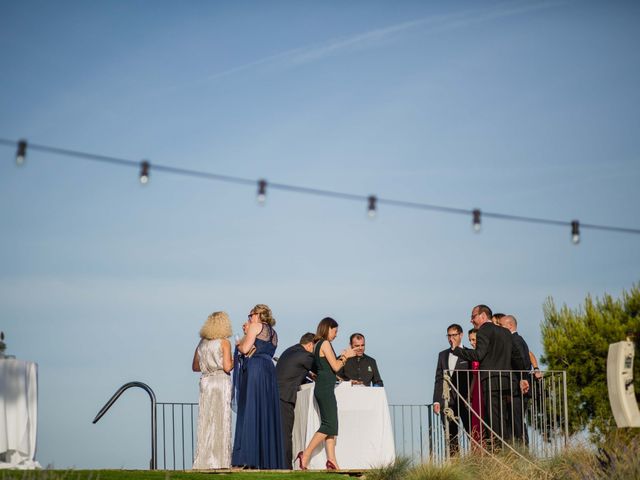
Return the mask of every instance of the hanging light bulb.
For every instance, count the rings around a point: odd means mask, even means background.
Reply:
[[[150,163],[145,160],[141,162],[141,166],[139,180],[141,184],[145,185],[148,183],[149,179],[149,175]]]
[[[267,181],[261,178],[258,182],[258,189],[257,200],[260,205],[264,205],[266,199],[266,195]]]
[[[16,164],[19,166],[23,165],[26,159],[26,156],[27,144],[26,140],[20,140],[18,143],[16,155]]]
[[[377,198],[376,196],[372,195],[368,197],[368,216],[371,218],[375,218],[377,214],[376,208]]]
[[[577,245],[580,241],[580,234],[579,221],[574,219],[571,223],[572,235],[572,242]]]
[[[474,232],[479,233],[481,229],[481,211],[478,209],[474,209],[473,212],[473,228]]]

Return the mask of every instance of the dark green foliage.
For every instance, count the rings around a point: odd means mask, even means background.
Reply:
[[[567,381],[570,434],[587,428],[592,435],[592,439],[598,442],[603,441],[616,427],[609,403],[606,375],[606,363],[609,344],[624,340],[630,335],[635,336],[636,344],[640,336],[640,284],[632,286],[629,292],[623,292],[622,299],[616,299],[606,294],[602,299],[587,297],[583,307],[573,310],[564,305],[558,310],[552,298],[548,299],[544,306],[545,319],[542,326],[542,340],[545,353],[542,360],[550,370],[567,370]],[[634,363],[635,392],[640,392],[640,357]]]

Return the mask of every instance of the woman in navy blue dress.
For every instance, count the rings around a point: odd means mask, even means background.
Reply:
[[[260,469],[285,469],[284,450],[282,440],[279,404],[279,395],[274,366],[272,359],[277,346],[277,334],[273,328],[275,321],[268,306],[259,303],[251,310],[246,334],[238,344],[238,349],[244,356],[238,382],[237,415],[235,435],[232,457],[232,465]]]

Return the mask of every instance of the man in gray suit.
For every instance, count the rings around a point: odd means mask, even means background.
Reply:
[[[276,374],[279,392],[283,442],[285,453],[285,464],[292,469],[292,433],[294,422],[294,413],[298,390],[311,370],[313,362],[313,333],[306,333],[301,337],[300,342],[286,349],[279,358],[276,365]]]

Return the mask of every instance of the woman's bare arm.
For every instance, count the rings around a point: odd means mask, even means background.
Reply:
[[[222,353],[222,357],[223,369],[226,373],[230,373],[233,368],[233,361],[231,351],[231,345],[228,339],[224,339],[221,341]]]
[[[329,341],[324,341],[321,347],[321,357],[323,353],[333,371],[337,372],[343,367],[346,362],[346,359],[351,357],[355,355],[355,354],[351,348],[346,349],[340,357],[340,359],[337,359]]]
[[[198,350],[198,349],[196,346],[192,363],[192,370],[195,372],[199,372],[201,371],[199,363]]]
[[[253,323],[248,326],[247,331],[245,335],[241,340],[238,346],[239,351],[244,354],[249,353],[255,342],[255,339],[262,329],[262,323]]]

